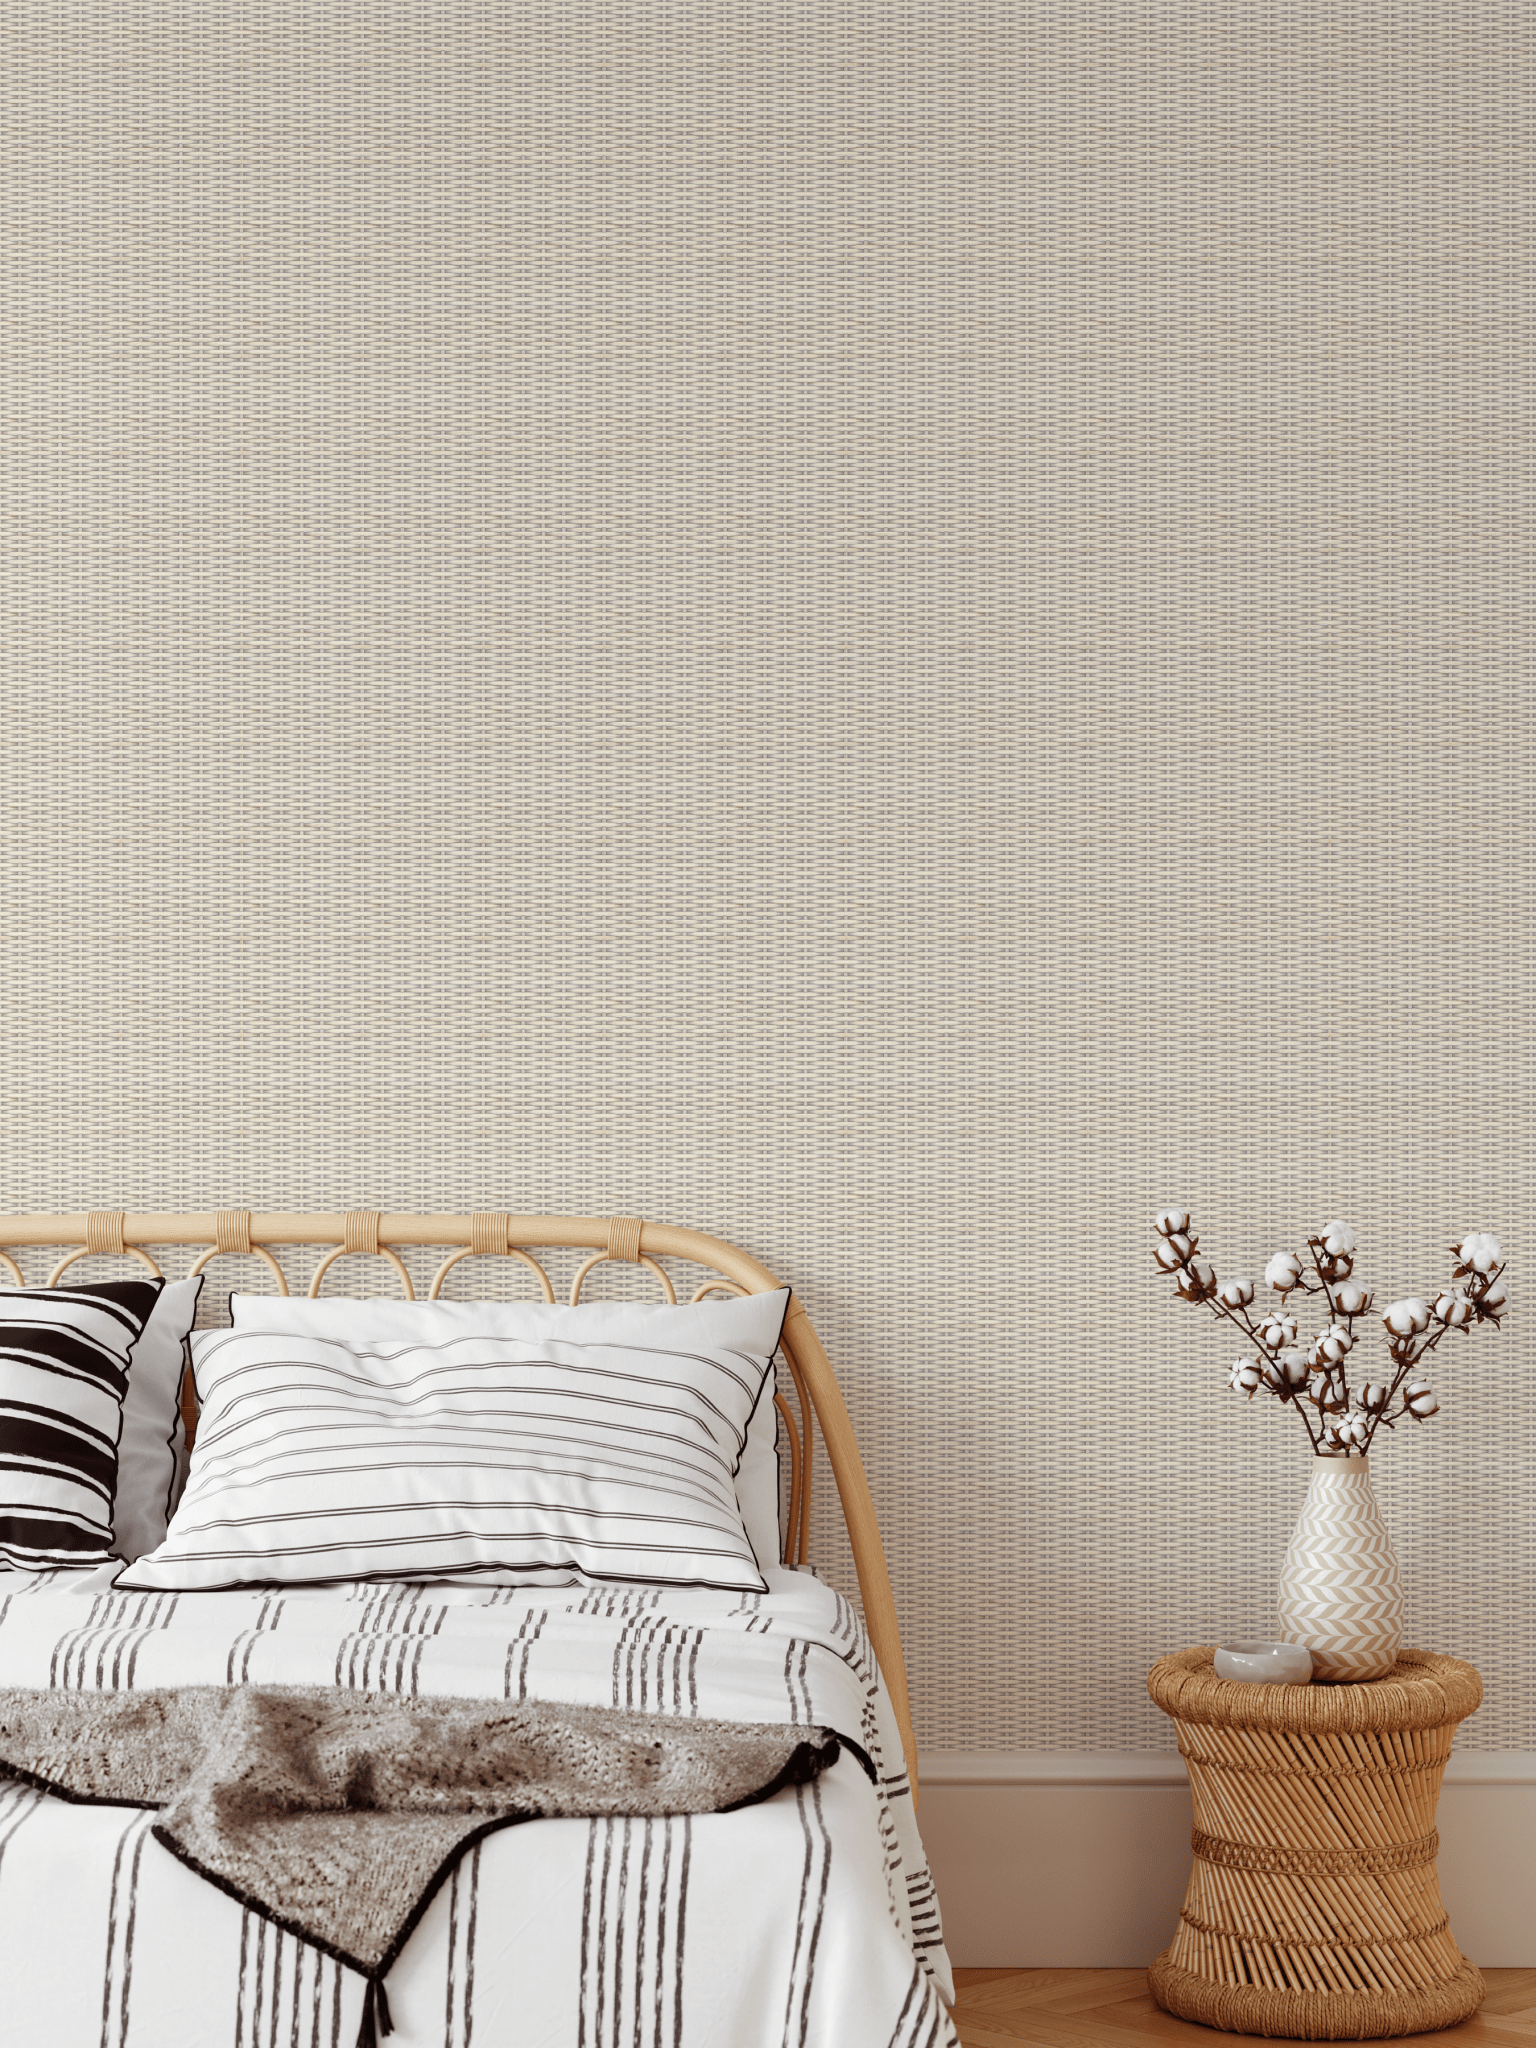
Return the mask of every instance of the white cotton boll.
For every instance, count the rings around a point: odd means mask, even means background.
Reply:
[[[1308,1362],[1305,1352],[1300,1349],[1289,1349],[1280,1352],[1277,1359],[1288,1385],[1298,1387],[1305,1383],[1308,1373]]]
[[[1433,1415],[1439,1411],[1439,1403],[1431,1387],[1424,1381],[1414,1380],[1404,1389],[1403,1398],[1405,1408],[1416,1417],[1423,1418]]]
[[[1497,1239],[1488,1233],[1472,1233],[1464,1237],[1459,1248],[1461,1260],[1483,1275],[1492,1272],[1500,1262],[1502,1254]]]
[[[1301,1270],[1300,1262],[1291,1252],[1279,1252],[1272,1256],[1265,1267],[1264,1278],[1266,1285],[1286,1292],[1297,1284]]]
[[[1385,1406],[1389,1397],[1387,1386],[1377,1383],[1367,1383],[1360,1390],[1359,1399],[1361,1408],[1369,1414],[1379,1413]]]
[[[1458,1291],[1448,1291],[1437,1298],[1434,1307],[1435,1316],[1447,1327],[1454,1329],[1464,1327],[1472,1318],[1473,1306],[1470,1300]]]
[[[1230,1388],[1252,1395],[1261,1383],[1261,1372],[1256,1360],[1249,1358],[1239,1358],[1233,1362],[1229,1373],[1228,1384]]]
[[[1169,1248],[1181,1257],[1188,1254],[1193,1248],[1193,1240],[1187,1235],[1180,1233],[1170,1233],[1166,1240]]]
[[[1506,1305],[1508,1297],[1506,1286],[1502,1280],[1497,1280],[1486,1287],[1481,1297],[1481,1305],[1486,1309],[1496,1311]]]
[[[1315,1341],[1314,1351],[1317,1358],[1329,1364],[1338,1364],[1347,1356],[1353,1341],[1348,1331],[1338,1326],[1330,1326],[1321,1332]]]
[[[1276,1350],[1293,1342],[1297,1333],[1297,1325],[1293,1316],[1277,1311],[1266,1316],[1259,1333],[1260,1339],[1268,1349]]]
[[[1356,1234],[1346,1222],[1335,1220],[1326,1225],[1324,1231],[1324,1250],[1332,1256],[1352,1254],[1356,1247]]]
[[[1175,1250],[1167,1240],[1157,1242],[1153,1249],[1154,1259],[1159,1268],[1165,1271],[1177,1271],[1182,1263],[1182,1255]]]
[[[1253,1283],[1245,1278],[1237,1278],[1224,1283],[1217,1296],[1218,1301],[1229,1308],[1240,1308],[1252,1302],[1255,1291]]]
[[[1188,1232],[1190,1225],[1190,1215],[1187,1210],[1170,1208],[1159,1212],[1154,1225],[1155,1229],[1164,1236]]]
[[[1176,1282],[1176,1293],[1183,1299],[1197,1303],[1209,1299],[1216,1291],[1216,1279],[1214,1268],[1208,1260],[1193,1258],[1181,1272]]]
[[[1345,1281],[1334,1289],[1334,1297],[1337,1308],[1344,1314],[1362,1313],[1369,1303],[1369,1297],[1364,1287],[1359,1282]]]
[[[1429,1321],[1429,1306],[1421,1297],[1407,1297],[1393,1304],[1381,1318],[1387,1329],[1396,1336],[1405,1337],[1420,1333],[1427,1329]]]

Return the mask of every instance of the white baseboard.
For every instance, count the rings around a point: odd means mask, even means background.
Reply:
[[[920,1757],[920,1826],[936,1880],[949,1956],[960,1967],[1044,1966],[1117,1967],[1144,1965],[1169,1942],[1190,1871],[1191,1806],[1182,1760],[1170,1754],[930,1754]],[[1440,1889],[1460,1946],[1475,1963],[1491,1967],[1536,1966],[1536,1753],[1472,1753],[1452,1755],[1438,1808]]]

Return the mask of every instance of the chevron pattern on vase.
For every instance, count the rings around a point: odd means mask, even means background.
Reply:
[[[1357,1683],[1383,1676],[1393,1668],[1402,1636],[1403,1600],[1397,1562],[1370,1483],[1367,1457],[1315,1459],[1306,1503],[1291,1538],[1280,1583],[1279,1616],[1281,1638],[1310,1648],[1316,1679]]]

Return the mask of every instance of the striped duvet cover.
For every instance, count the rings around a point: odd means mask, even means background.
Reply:
[[[646,1588],[501,1590],[460,1586],[378,1585],[183,1594],[111,1592],[112,1566],[92,1573],[0,1574],[0,1684],[113,1689],[218,1683],[323,1684],[403,1693],[569,1701],[719,1718],[830,1725],[874,1760],[878,1787],[847,1751],[823,1778],[736,1813],[669,1820],[537,1820],[491,1835],[468,1853],[441,1887],[389,1976],[390,2048],[935,2048],[957,2041],[945,2007],[952,1985],[893,1714],[858,1617],[843,1598],[808,1574],[770,1568],[767,1594]],[[77,1806],[0,1779],[0,2043],[6,2048],[354,2048],[363,2000],[362,1980],[202,1881],[149,1836],[153,1812]]]

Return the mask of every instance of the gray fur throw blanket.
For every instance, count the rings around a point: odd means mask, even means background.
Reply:
[[[331,1689],[233,1686],[117,1694],[0,1688],[0,1771],[71,1801],[160,1808],[155,1837],[206,1880],[368,1978],[360,2048],[391,2028],[382,1980],[443,1879],[466,1848],[494,1829],[537,1817],[667,1816],[731,1811],[818,1776],[837,1759],[840,1738],[826,1729],[697,1720],[586,1706],[365,1694]]]

